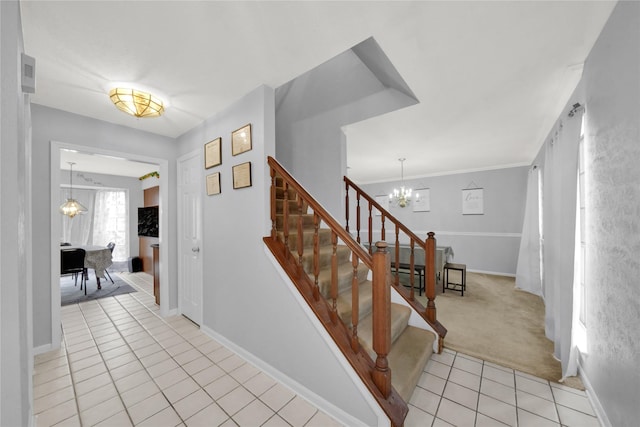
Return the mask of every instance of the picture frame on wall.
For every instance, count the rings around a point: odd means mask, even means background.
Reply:
[[[248,124],[232,132],[231,137],[232,151],[232,155],[235,156],[251,150],[252,149],[252,145],[251,124]]]
[[[421,189],[416,189],[412,202],[413,208],[413,212],[430,212],[430,188],[423,188]]]
[[[220,165],[222,162],[221,152],[222,148],[222,140],[220,136],[204,145],[204,149],[205,169],[208,169]]]
[[[233,166],[232,170],[233,174],[233,188],[236,189],[251,187],[252,184],[251,179],[251,162],[247,162]]]
[[[210,174],[206,176],[206,187],[207,195],[211,196],[212,195],[216,195],[221,193],[220,176],[220,172],[215,172],[217,173]]]
[[[483,188],[473,188],[469,189],[462,189],[462,215],[483,215],[484,211],[483,204]]]

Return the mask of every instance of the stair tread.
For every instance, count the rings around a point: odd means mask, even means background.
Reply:
[[[352,279],[353,267],[350,261],[348,262],[338,264],[338,295],[351,287]],[[319,272],[318,283],[320,288],[320,292],[328,299],[330,294],[331,282],[331,268],[324,268]],[[357,268],[358,282],[361,283],[367,279],[369,269],[365,264],[360,263]],[[309,276],[313,281],[313,274]]]
[[[398,339],[394,343],[388,356],[389,364],[392,374],[392,385],[404,400],[408,402],[422,374],[425,367],[433,352],[433,344],[436,338],[432,332],[412,326],[408,326]]]
[[[393,346],[396,340],[408,326],[408,322],[411,312],[410,308],[401,304],[391,303],[391,346]],[[373,326],[373,313],[371,313],[362,319],[358,326],[358,337],[362,346],[372,359],[375,361],[377,355],[376,354],[373,349],[373,338],[372,334]]]

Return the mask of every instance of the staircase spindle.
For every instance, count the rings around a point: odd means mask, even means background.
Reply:
[[[368,208],[368,250],[371,255],[373,251],[372,242],[372,236],[373,232],[372,225],[372,206],[373,208],[371,201],[369,201]]]
[[[319,260],[319,230],[320,218],[317,212],[314,211],[314,235],[313,246],[314,278],[314,284],[313,295],[315,300],[318,301],[320,297],[319,284],[320,263]]]
[[[284,242],[286,250],[286,255],[288,259],[291,255],[290,251],[289,236],[289,184],[285,180],[284,185],[283,213],[283,226]]]
[[[352,265],[353,269],[352,274],[352,313],[351,320],[352,326],[351,347],[355,353],[359,350],[358,332],[359,314],[359,289],[358,270],[359,260],[356,254],[352,252]]]
[[[436,322],[435,290],[436,275],[435,268],[435,259],[436,241],[434,232],[429,232],[428,237],[425,243],[425,275],[426,287],[425,292],[428,300],[426,310],[426,315],[430,322]]]
[[[356,215],[357,233],[357,237],[356,242],[361,243],[360,231],[361,227],[361,217],[360,219],[361,214],[360,201],[360,195],[358,192],[356,195],[356,211],[357,217]]]
[[[297,200],[298,213],[297,230],[297,243],[298,260],[299,268],[302,273],[303,270],[303,257],[304,253],[303,232],[303,202],[301,197],[298,197]]]
[[[415,243],[414,239],[410,239],[410,299],[411,301],[415,300],[414,295],[415,269],[414,251],[414,247]],[[418,286],[421,286],[420,282]]]
[[[384,213],[382,213],[381,216],[381,239],[382,241],[386,241],[386,237],[385,222],[386,217]]]
[[[396,286],[399,286],[399,275],[400,257],[399,234],[399,228],[397,224],[396,223],[395,230],[395,247],[394,256],[395,274],[395,278],[394,278]]]
[[[337,304],[338,290],[338,270],[337,247],[337,235],[332,229],[332,246],[331,269],[331,288],[330,292],[332,308],[331,306],[331,318],[334,324],[338,322]]]
[[[387,242],[376,242],[376,251],[373,255],[373,349],[377,355],[374,370],[372,373],[372,378],[377,387],[386,399],[391,393],[391,373],[387,357],[390,350],[391,340],[391,314],[390,287],[388,282],[389,262],[389,254],[387,251]]]
[[[270,170],[271,182],[270,195],[271,203],[270,208],[271,224],[272,222],[271,235],[272,239],[277,240],[277,201],[276,172],[272,167]]]
[[[345,229],[348,234],[349,232],[349,188],[348,183],[345,182],[345,218],[346,216]]]

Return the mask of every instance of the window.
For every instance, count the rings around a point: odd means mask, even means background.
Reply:
[[[128,195],[126,190],[100,190],[96,192],[95,200],[93,238],[94,245],[106,246],[110,241],[116,244],[113,254],[113,262],[126,261],[129,256],[129,247],[128,243],[129,235],[129,220]]]
[[[585,353],[587,350],[587,336],[586,332],[587,324],[587,299],[585,282],[586,268],[586,214],[585,191],[586,187],[585,170],[585,140],[584,136],[585,116],[583,113],[580,132],[579,148],[577,190],[576,229],[576,249],[575,272],[574,270],[576,288],[574,291],[574,298],[578,298],[578,303],[573,305],[578,308],[578,325],[575,325],[576,329],[576,344],[581,352]]]

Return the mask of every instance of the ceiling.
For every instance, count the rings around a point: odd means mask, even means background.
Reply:
[[[132,177],[139,178],[151,172],[159,171],[159,165],[151,163],[145,163],[137,161],[132,161],[124,158],[94,153],[84,153],[66,149],[60,149],[60,170],[70,170],[69,163],[73,163],[73,170],[77,172],[88,172],[101,174]]]
[[[400,179],[399,157],[405,157],[405,178],[530,164],[578,82],[584,61],[616,3],[612,1],[411,1],[319,1],[278,2],[262,1],[136,1],[70,2],[21,0],[25,53],[36,58],[36,91],[31,102],[175,138],[262,84],[276,88],[372,36],[374,37],[421,103],[346,127],[349,177],[361,183]],[[109,102],[108,91],[114,82],[132,82],[155,91],[171,104],[161,118],[137,119],[120,112]]]

